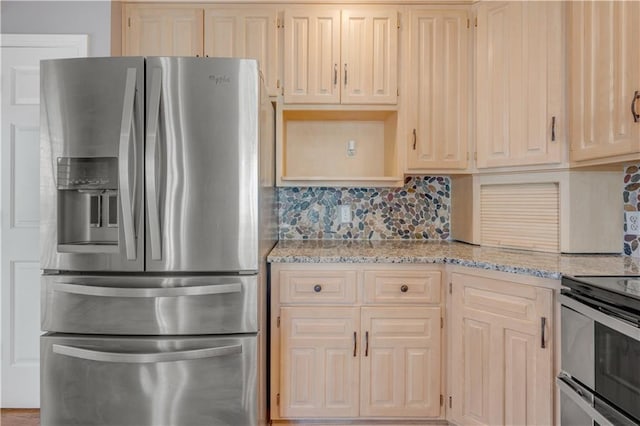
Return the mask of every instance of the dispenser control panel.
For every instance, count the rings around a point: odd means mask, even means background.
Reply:
[[[57,160],[57,188],[61,190],[68,190],[117,189],[117,157],[59,157]]]

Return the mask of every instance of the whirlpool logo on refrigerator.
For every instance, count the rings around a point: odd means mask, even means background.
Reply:
[[[231,80],[229,76],[225,75],[209,75],[209,80],[213,82],[213,83],[217,85],[222,84],[227,84],[231,83]]]

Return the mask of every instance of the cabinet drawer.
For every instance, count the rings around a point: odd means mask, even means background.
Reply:
[[[284,304],[297,303],[328,303],[351,304],[356,302],[356,271],[340,271],[306,270],[304,271],[281,271],[279,277],[280,303]]]
[[[410,304],[421,303],[440,303],[440,287],[441,275],[440,271],[366,271],[364,277],[364,303],[406,303]]]

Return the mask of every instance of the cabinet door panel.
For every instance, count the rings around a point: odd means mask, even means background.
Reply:
[[[297,9],[293,8],[285,10],[284,62],[285,66],[284,76],[285,80],[284,103],[340,103],[340,94],[341,74],[338,69],[340,61],[340,11],[334,8],[311,7]]]
[[[407,96],[411,99],[409,111],[411,124],[408,128],[407,165],[409,170],[432,169],[463,169],[467,167],[469,107],[468,78],[468,46],[467,11],[455,11],[415,10],[411,14],[410,38],[411,42],[410,58],[411,65],[409,73],[405,74],[408,81]]]
[[[354,357],[354,335],[359,329],[359,310],[355,308],[332,308],[286,307],[281,309],[281,348],[281,374],[280,381],[281,393],[280,416],[285,417],[353,417],[358,415],[358,396],[359,374],[357,353]]]
[[[342,52],[343,82],[342,103],[371,104],[371,103],[392,104],[397,102],[397,11],[393,9],[355,9],[342,11]]]
[[[152,6],[126,5],[125,10],[126,24],[124,34],[124,48],[123,55],[128,56],[194,56],[203,54],[203,9],[191,8],[171,8]]]
[[[562,52],[562,22],[564,5],[560,2],[485,2],[478,6],[476,107],[477,127],[477,167],[482,168],[557,163],[561,162],[564,144],[562,78],[564,70]]]
[[[362,334],[365,338],[365,352],[361,362],[361,416],[399,416],[436,417],[440,415],[440,307],[428,308],[375,308],[363,307],[362,311]]]
[[[477,94],[478,103],[477,112],[478,116],[477,123],[477,167],[489,167],[499,165],[508,165],[512,156],[510,140],[521,136],[516,133],[521,120],[522,108],[517,105],[519,98],[518,88],[514,83],[521,74],[520,53],[514,56],[512,52],[518,52],[521,37],[520,28],[513,28],[517,15],[513,10],[519,7],[514,2],[508,3],[501,2],[484,5],[478,11],[478,30],[477,41],[478,45]]]
[[[528,164],[561,162],[562,158],[562,150],[565,143],[562,107],[564,103],[563,88],[561,76],[564,58],[562,54],[562,6],[560,2],[522,2],[522,16],[526,17],[523,27],[522,46],[524,64],[523,69],[524,93],[523,112],[525,125],[523,143],[515,145],[520,149],[517,155],[519,162]]]
[[[568,44],[570,85],[569,109],[570,113],[571,161],[579,161],[635,153],[640,150],[640,123],[634,123],[630,110],[634,92],[640,89],[640,48],[635,41],[640,23],[640,2],[607,2],[585,1],[569,3],[569,19]]]
[[[277,55],[276,26],[277,10],[273,8],[254,8],[209,8],[205,9],[204,40],[204,54],[211,57],[225,57],[248,58],[258,60],[268,95],[278,95],[277,80]]]
[[[463,343],[457,342],[453,343],[462,347],[463,351],[458,354],[454,351],[454,362],[455,368],[463,368],[465,388],[462,403],[462,410],[465,420],[469,420],[469,424],[490,424],[491,378],[490,373],[490,342],[491,326],[487,322],[479,321],[465,317],[462,321],[462,333],[455,338],[464,338]],[[456,362],[461,358],[461,363]]]
[[[552,413],[553,401],[552,342],[546,342],[545,348],[541,347],[541,317],[547,318],[547,333],[551,331],[552,293],[549,289],[463,274],[453,273],[452,278],[452,362],[455,367],[452,372],[453,419],[461,424],[489,425],[494,424],[552,424]]]

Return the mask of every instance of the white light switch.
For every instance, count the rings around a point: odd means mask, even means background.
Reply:
[[[339,205],[339,215],[340,223],[350,223],[352,218],[351,215],[351,206],[349,205]]]

